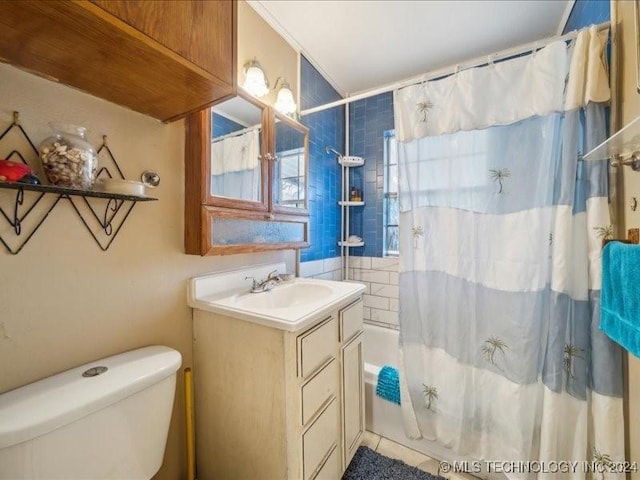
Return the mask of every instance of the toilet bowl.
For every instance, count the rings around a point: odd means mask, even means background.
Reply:
[[[164,454],[175,392],[176,373],[181,363],[181,354],[167,346],[150,346],[98,360],[27,385],[0,395],[0,480],[32,479],[97,480],[149,480],[160,468]]]

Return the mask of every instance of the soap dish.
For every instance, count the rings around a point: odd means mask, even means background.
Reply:
[[[141,182],[121,179],[110,178],[106,179],[100,179],[95,182],[94,189],[101,192],[137,196],[145,196],[145,184]]]

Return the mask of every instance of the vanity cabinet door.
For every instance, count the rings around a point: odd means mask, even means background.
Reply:
[[[362,342],[363,335],[360,333],[341,349],[341,362],[342,366],[341,379],[342,383],[341,396],[343,413],[342,418],[342,426],[343,470],[347,467],[360,444],[360,440],[365,428],[364,377]]]

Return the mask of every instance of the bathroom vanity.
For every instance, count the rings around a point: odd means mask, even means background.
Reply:
[[[283,282],[267,293],[250,294],[246,276],[265,278],[274,266],[265,266],[262,271],[234,272],[190,280],[189,304],[194,308],[194,357],[197,470],[200,479],[244,479],[251,478],[305,480],[318,479],[339,480],[358,446],[364,429],[364,390],[362,340],[362,284],[305,279]],[[227,286],[223,293],[211,282]],[[245,285],[240,288],[232,288],[241,282]]]

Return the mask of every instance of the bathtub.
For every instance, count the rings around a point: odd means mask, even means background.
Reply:
[[[378,373],[383,365],[389,365],[398,368],[399,362],[399,331],[370,324],[365,324],[363,344],[365,379],[365,412],[366,429],[428,456],[437,460],[450,462],[459,461],[471,462],[472,459],[458,455],[436,442],[424,439],[411,439],[405,434],[400,406],[379,397],[375,394]],[[478,477],[498,480],[507,478],[502,474],[491,474],[481,473]]]

